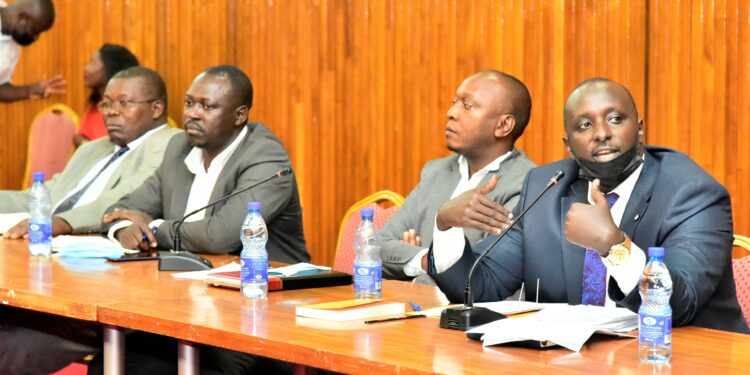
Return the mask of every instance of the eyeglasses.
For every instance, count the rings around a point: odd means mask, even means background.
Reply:
[[[141,104],[152,103],[159,98],[155,98],[153,99],[140,101],[128,99],[121,99],[113,101],[106,100],[102,100],[97,106],[100,112],[106,111],[111,109],[114,110],[127,110],[133,106],[137,104]]]

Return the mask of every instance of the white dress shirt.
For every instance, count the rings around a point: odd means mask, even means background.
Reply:
[[[11,36],[0,33],[0,85],[10,83],[17,64],[20,58],[21,52],[20,46],[13,40]],[[0,0],[0,7],[3,8],[7,6],[4,0]],[[0,31],[2,28],[1,19],[0,21]]]
[[[130,149],[114,161],[104,170],[97,176],[97,174],[106,164],[115,152],[116,152],[122,147],[115,145],[113,148],[113,153],[105,156],[92,166],[75,187],[71,190],[52,208],[52,213],[62,203],[88,184],[92,179],[96,178],[75,204],[73,209],[95,201],[102,193],[106,187],[107,183],[116,169],[123,160],[149,137],[167,126],[164,124],[148,131],[136,139],[126,145]]]
[[[470,176],[468,162],[464,156],[460,155],[458,159],[460,178],[458,183],[450,198],[450,200],[464,193],[477,187],[487,174],[498,170],[501,163],[511,155],[512,149],[491,162],[481,169]],[[404,271],[407,276],[417,276],[425,274],[425,270],[421,268],[421,260],[428,250],[428,248],[423,248],[419,253],[404,265]],[[457,228],[461,236],[463,239],[463,229]],[[436,224],[432,231],[437,231]]]
[[[184,214],[204,206],[208,203],[216,182],[222,170],[231,156],[238,147],[247,134],[247,127],[243,127],[243,129],[233,142],[211,161],[211,163],[207,169],[204,166],[203,151],[199,148],[193,147],[184,160],[184,162],[188,170],[195,175],[190,191]],[[123,220],[110,227],[108,233],[108,237],[112,240],[116,241],[114,235],[118,230],[126,227],[132,224],[132,221],[127,220]],[[202,210],[184,221],[188,222],[200,220],[205,217],[205,210]],[[154,230],[164,222],[164,218],[157,218],[150,223],[150,227]]]
[[[461,257],[465,242],[462,228],[451,228],[445,231],[439,231],[436,226],[433,238],[433,261],[437,272],[441,273],[453,266]],[[627,295],[637,284],[646,262],[646,255],[640,247],[632,242],[629,260],[623,264],[615,266],[604,263],[608,273],[606,279],[608,285],[610,276],[616,280],[621,291]],[[616,225],[619,225],[630,197],[643,168],[643,164],[611,192],[617,193],[619,198],[611,208],[610,212]],[[607,293],[605,307],[615,307],[614,303]],[[591,197],[591,181],[588,185],[588,201],[593,204]]]
[[[222,170],[231,156],[245,137],[248,128],[244,126],[241,132],[232,143],[213,159],[207,170],[204,166],[204,161],[202,149],[193,147],[184,160],[184,162],[189,171],[195,175],[191,187],[185,210],[185,214],[193,211],[208,204],[216,182]],[[205,216],[205,209],[185,220],[188,222],[202,220]]]

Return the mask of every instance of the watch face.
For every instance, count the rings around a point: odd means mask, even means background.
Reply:
[[[629,253],[628,249],[626,247],[618,245],[613,247],[610,252],[607,258],[612,264],[617,265],[624,263],[628,259]]]

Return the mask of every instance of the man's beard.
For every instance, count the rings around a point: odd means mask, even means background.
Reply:
[[[623,153],[616,158],[605,162],[598,162],[582,160],[577,157],[575,159],[579,166],[579,178],[590,181],[599,178],[602,191],[608,192],[615,188],[632,174],[642,163],[643,159],[640,153],[640,148],[637,143],[629,150]]]

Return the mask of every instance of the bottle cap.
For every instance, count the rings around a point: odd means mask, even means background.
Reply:
[[[665,253],[665,249],[662,247],[649,247],[648,249],[648,253],[649,257],[663,257]]]
[[[260,202],[256,202],[252,201],[247,203],[247,207],[248,211],[260,211],[262,206]]]
[[[363,219],[368,218],[370,219],[373,218],[374,214],[374,209],[370,207],[365,207],[360,210],[361,216]]]
[[[45,179],[45,172],[33,172],[32,175],[33,181],[36,182],[43,182]]]

